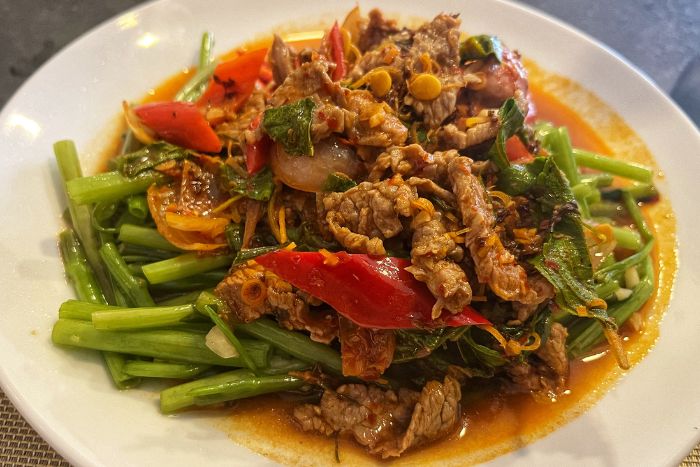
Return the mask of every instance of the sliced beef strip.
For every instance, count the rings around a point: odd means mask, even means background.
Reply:
[[[291,73],[287,77],[274,92],[270,98],[269,103],[274,107],[279,106],[297,101],[306,97],[314,96],[321,100],[329,100],[338,105],[345,106],[345,95],[339,83],[333,82],[328,74],[329,64],[322,60],[316,60],[314,61],[305,63]]]
[[[247,263],[233,269],[230,273],[215,289],[215,294],[224,301],[235,318],[243,322],[251,322],[266,314],[274,315],[280,324],[290,330],[308,330],[313,340],[324,343],[330,343],[338,334],[338,315],[330,311],[313,311],[309,309],[309,304],[319,304],[315,300],[256,263]],[[251,301],[243,299],[242,288],[247,283],[259,287],[262,299]]]
[[[339,316],[339,340],[341,345],[342,369],[344,376],[355,376],[365,380],[375,380],[379,378],[392,362],[396,343],[394,332],[390,330],[375,330],[359,326],[344,317]]]
[[[413,219],[411,225],[413,232],[411,256],[412,266],[406,269],[413,274],[416,279],[425,283],[437,300],[433,308],[432,314],[433,318],[439,317],[444,307],[454,314],[460,312],[471,302],[472,291],[464,271],[458,264],[448,259],[459,248],[451,237],[446,234],[446,229],[442,222],[442,215],[438,212],[420,211]]]
[[[419,144],[413,144],[406,146],[396,146],[379,155],[370,170],[368,181],[378,181],[384,177],[389,170],[391,174],[398,174],[405,177],[412,176],[428,179],[444,187],[448,187],[448,166],[450,161],[460,155],[455,151],[451,151],[428,153]]]
[[[434,18],[431,22],[426,23],[419,28],[414,35],[410,54],[414,62],[419,61],[420,57],[425,53],[429,54],[436,63],[441,67],[455,67],[459,65],[459,44],[460,32],[459,28],[461,21],[458,17],[446,14],[440,14]]]
[[[569,370],[569,361],[566,352],[566,342],[568,335],[567,328],[558,323],[552,323],[550,334],[546,342],[534,353],[551,368],[553,369],[558,376],[568,376]]]
[[[287,77],[294,71],[294,61],[295,53],[293,49],[286,44],[278,34],[274,34],[273,42],[268,56],[273,75],[274,81],[279,84],[283,83]]]
[[[440,148],[461,150],[478,145],[495,138],[500,127],[500,123],[497,116],[497,110],[484,109],[478,116],[484,119],[484,121],[468,128],[462,124],[462,120],[458,120],[457,124],[450,123],[440,128],[438,132],[438,139]]]
[[[493,291],[504,300],[517,301],[526,304],[541,302],[536,290],[532,289],[528,283],[526,272],[517,262],[514,256],[503,246],[499,237],[495,231],[495,217],[484,187],[480,180],[471,173],[472,160],[463,156],[451,160],[448,171],[463,223],[469,229],[465,235],[465,242],[471,254],[479,281],[488,284]]]
[[[399,30],[396,25],[396,21],[391,19],[384,19],[382,12],[378,9],[372,9],[369,13],[369,20],[361,26],[358,41],[358,48],[364,53],[378,45],[390,36],[399,32]]]
[[[360,444],[367,447],[370,453],[380,455],[384,458],[397,457],[406,450],[446,436],[453,430],[460,416],[461,389],[457,381],[447,375],[442,383],[437,381],[429,381],[420,393],[402,388],[398,393],[392,390],[383,390],[376,387],[357,384],[348,384],[341,386],[335,391],[329,389],[324,392],[319,405],[306,405],[295,408],[294,417],[305,431],[315,431],[328,435],[335,433],[342,435],[351,435]]]
[[[400,218],[412,216],[413,210],[411,202],[417,200],[416,189],[407,184],[399,177],[374,183],[364,182],[342,193],[319,193],[317,205],[320,216],[322,230],[330,232],[343,247],[352,252],[380,255],[387,254],[382,240],[394,237],[404,229]]]
[[[403,144],[408,136],[408,130],[387,104],[379,101],[367,90],[356,90],[348,91],[346,97],[347,101],[346,110],[355,113],[357,117],[353,125],[346,128],[346,135],[352,143],[360,145],[380,147],[386,147]]]

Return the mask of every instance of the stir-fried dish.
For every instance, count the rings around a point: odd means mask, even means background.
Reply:
[[[204,34],[199,67],[173,101],[122,105],[128,126],[122,153],[109,161],[109,172],[82,178],[74,147],[67,141],[55,146],[68,197],[70,226],[59,237],[66,270],[79,299],[64,302],[52,335],[55,343],[101,350],[117,387],[131,388],[147,377],[187,381],[161,391],[163,413],[280,392],[298,401],[288,415],[302,431],[353,439],[372,454],[386,459],[452,434],[460,425],[461,409],[471,392],[526,393],[549,402],[567,389],[571,361],[606,345],[622,368],[629,367],[619,328],[639,311],[654,290],[653,238],[639,207],[657,199],[650,169],[572,147],[566,128],[538,121],[519,54],[493,36],[462,34],[459,17],[443,13],[414,29],[401,27],[374,9],[364,18],[357,8],[313,40],[287,41],[276,34],[268,47],[240,49],[222,61],[212,58],[212,36]]]

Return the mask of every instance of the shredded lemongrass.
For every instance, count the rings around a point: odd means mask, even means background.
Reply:
[[[331,266],[336,266],[339,262],[340,261],[337,255],[323,248],[319,250],[319,252],[324,258],[323,264]]]
[[[283,249],[291,251],[295,249],[297,246],[295,242],[291,242]]]
[[[489,120],[488,118],[481,116],[482,117],[478,116],[474,117],[469,117],[464,119],[464,123],[467,129],[483,123],[487,123]]]
[[[448,211],[445,215],[446,218],[453,222],[457,223],[459,222],[455,215],[453,213],[449,212]]]
[[[505,207],[508,207],[513,203],[511,197],[505,193],[501,191],[495,190],[491,190],[490,192],[489,190],[489,195],[494,198],[499,199]]]
[[[425,212],[432,217],[435,213],[435,209],[432,203],[428,199],[424,198],[419,198],[419,199],[411,201],[411,206],[421,211]]]
[[[219,213],[225,210],[234,203],[244,197],[241,193],[237,195],[232,197],[222,203],[212,210],[212,213]]]
[[[284,207],[280,207],[278,215],[279,226],[280,238],[280,243],[286,243],[288,239],[287,237],[286,224],[286,216]]]

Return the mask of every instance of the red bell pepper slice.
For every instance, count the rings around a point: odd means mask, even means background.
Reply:
[[[524,144],[518,136],[514,135],[507,139],[505,151],[509,161],[514,163],[518,163],[522,164],[531,162],[534,160],[534,156],[529,152]]]
[[[217,153],[221,150],[222,144],[218,137],[200,111],[194,104],[182,102],[162,102],[142,105],[133,109],[135,114],[145,126],[154,131],[158,137],[173,144],[198,151]]]
[[[253,143],[252,144],[246,143],[245,150],[247,174],[252,175],[256,173],[268,164],[270,151],[272,146],[272,141],[266,133],[260,140]],[[252,121],[249,127],[252,130],[257,129],[260,125],[262,114],[258,114]]]
[[[435,299],[425,284],[417,280],[405,268],[411,264],[409,260],[396,258],[374,258],[364,254],[333,253],[333,258],[317,252],[301,252],[285,250],[279,250],[257,257],[255,261],[293,285],[329,304],[340,314],[362,327],[384,329],[431,328],[491,324],[469,305],[461,313],[451,314],[446,309],[438,319],[433,320],[431,316]]]
[[[333,72],[332,78],[335,82],[341,79],[345,76],[347,70],[346,70],[343,41],[343,40],[337,20],[329,32],[329,41],[331,48],[332,57],[336,65],[336,67]]]
[[[199,106],[213,105],[217,106],[230,99],[231,107],[233,111],[237,110],[247,99],[253,91],[267,53],[267,49],[260,49],[247,52],[231,60],[221,63],[216,67],[207,89],[197,102]]]

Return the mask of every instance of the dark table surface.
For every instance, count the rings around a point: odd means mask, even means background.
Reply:
[[[697,123],[699,118],[700,84],[700,80],[700,0],[586,0],[524,0],[523,2],[573,25],[614,49],[645,73],[692,115]],[[69,42],[104,20],[142,2],[138,0],[112,0],[108,1],[88,0],[0,0],[0,108],[22,83],[44,62],[59,51]],[[697,457],[688,457],[686,465],[696,465]],[[685,83],[677,86],[680,76]],[[697,108],[693,110],[691,102],[696,102]]]

